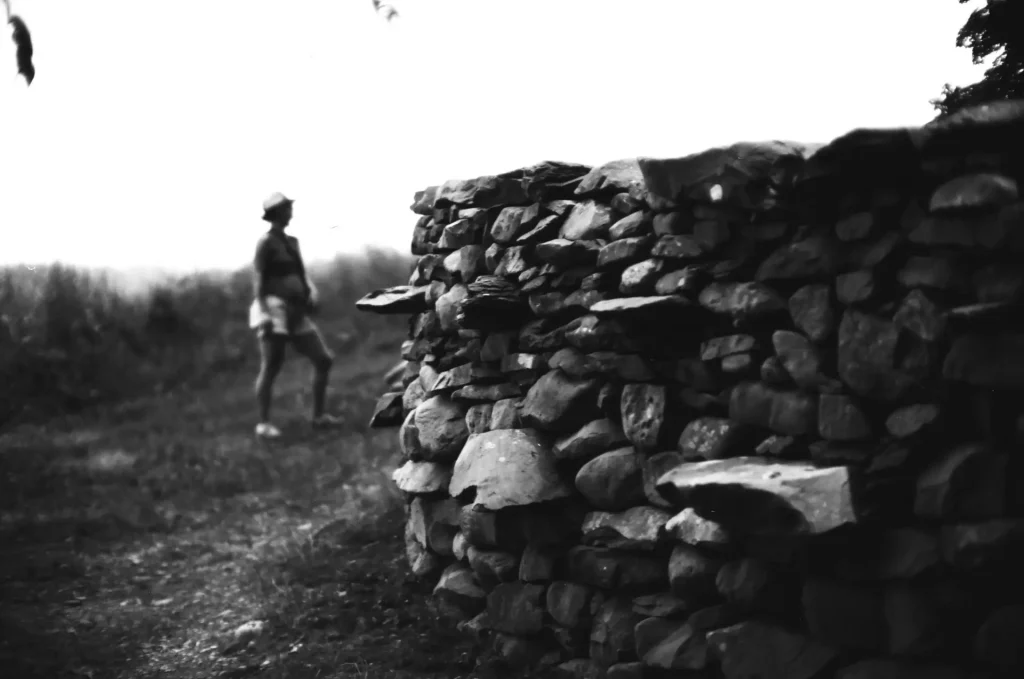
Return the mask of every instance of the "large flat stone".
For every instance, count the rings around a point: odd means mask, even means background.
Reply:
[[[679,506],[691,506],[701,515],[717,522],[727,528],[741,528],[748,533],[792,535],[797,534],[818,534],[857,521],[851,490],[849,473],[846,467],[817,468],[808,464],[792,462],[773,463],[758,458],[742,457],[732,459],[682,464],[658,479],[657,489],[663,496]]]
[[[546,443],[536,431],[525,429],[504,429],[471,436],[455,463],[449,491],[453,498],[475,487],[473,504],[497,511],[503,507],[528,505],[569,496],[572,491],[559,477],[554,465],[554,457]]]
[[[654,314],[663,312],[674,313],[684,309],[692,308],[693,304],[682,298],[673,296],[649,296],[645,297],[628,297],[603,300],[594,304],[589,311],[596,316],[625,317],[634,314]]]
[[[1019,198],[1019,189],[1016,181],[1009,177],[991,173],[975,173],[954,178],[939,186],[932,195],[929,206],[931,212],[966,210],[980,210],[996,208],[1013,203]]]
[[[356,302],[356,308],[361,311],[383,314],[413,314],[425,311],[429,308],[425,298],[426,293],[429,286],[396,286],[390,288],[380,289],[370,292]]]
[[[612,161],[592,169],[583,177],[581,182],[575,190],[576,195],[582,197],[601,193],[612,194],[642,187],[645,180],[636,158]]]
[[[780,170],[796,171],[808,150],[804,145],[781,141],[761,142],[742,142],[723,147],[714,148],[680,158],[664,159],[638,158],[639,166],[649,192],[667,201],[674,201],[684,196],[706,200],[712,198],[711,189],[715,186],[720,186],[719,200],[750,206],[751,200],[744,190],[749,184],[777,178]]]

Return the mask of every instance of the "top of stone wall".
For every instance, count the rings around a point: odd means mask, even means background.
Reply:
[[[616,160],[597,167],[549,161],[498,175],[448,181],[416,193],[411,209],[417,214],[430,215],[435,208],[489,208],[562,199],[577,199],[626,193],[657,211],[669,210],[684,202],[713,202],[760,211],[773,209],[793,191],[822,203],[834,198],[833,192],[859,186],[883,186],[896,180],[905,183],[908,175],[946,175],[964,162],[984,167],[988,157],[1010,155],[1024,148],[1024,100],[1002,101],[970,108],[920,127],[884,129],[856,129],[825,144],[809,144],[783,141],[743,142],[671,159],[637,158]]]

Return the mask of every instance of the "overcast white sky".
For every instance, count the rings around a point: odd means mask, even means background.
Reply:
[[[781,139],[824,142],[855,127],[923,124],[935,115],[929,103],[945,83],[966,84],[982,77],[968,50],[955,48],[955,36],[974,6],[944,0],[398,0],[402,18],[388,25],[367,0],[11,0],[33,33],[37,78],[30,88],[16,72],[13,42],[0,39],[0,221],[0,263],[64,261],[88,265],[189,269],[246,265],[265,223],[260,220],[262,198],[277,189],[297,199],[293,227],[309,260],[374,244],[407,250],[415,217],[408,209],[414,190],[446,180],[500,172],[547,159],[597,164],[630,155],[677,156],[740,140]]]

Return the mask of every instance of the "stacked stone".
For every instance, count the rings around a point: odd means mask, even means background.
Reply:
[[[376,426],[399,426],[405,462],[393,478],[410,499],[405,543],[413,573],[435,579],[437,605],[513,661],[575,677],[675,676],[784,679],[1024,676],[1024,472],[1024,201],[1024,102],[1002,102],[914,129],[855,131],[821,147],[784,143],[738,144],[679,159],[619,161],[595,168],[551,162],[496,177],[446,183],[416,194],[414,253],[421,256],[408,285],[372,293],[359,302],[364,311],[413,314],[400,389],[384,395],[373,418]]]

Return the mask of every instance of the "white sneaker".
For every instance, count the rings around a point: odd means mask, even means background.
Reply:
[[[281,432],[272,424],[268,422],[262,422],[256,425],[255,432],[256,436],[269,439],[275,439],[281,437]]]

